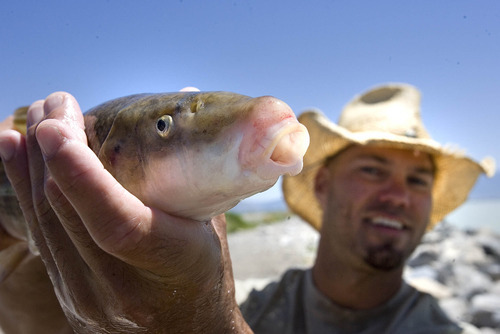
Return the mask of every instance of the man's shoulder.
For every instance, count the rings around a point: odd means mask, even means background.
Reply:
[[[240,309],[245,319],[250,325],[265,322],[265,318],[272,316],[272,318],[286,324],[299,317],[301,310],[298,310],[303,306],[302,295],[304,282],[307,270],[299,269],[290,269],[284,273],[280,280],[269,284],[261,290],[252,290],[245,302],[240,305]]]
[[[307,270],[297,269],[290,269],[283,274],[279,281],[274,281],[270,283],[261,290],[252,290],[249,295],[246,301],[241,305],[242,311],[251,308],[260,308],[265,304],[278,302],[282,299],[289,299],[297,296],[297,293],[301,286]]]
[[[407,309],[406,312],[401,313],[402,317],[402,322],[401,327],[413,333],[414,327],[419,329],[414,333],[449,333],[472,334],[481,333],[474,326],[460,322],[450,318],[446,312],[441,308],[437,299],[432,296],[409,285],[405,294],[405,300],[402,305],[406,305]]]

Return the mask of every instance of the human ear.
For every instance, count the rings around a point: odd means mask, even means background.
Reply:
[[[327,204],[327,199],[328,187],[330,179],[330,170],[325,166],[321,166],[316,175],[314,185],[314,189],[315,195],[321,207],[325,208]]]

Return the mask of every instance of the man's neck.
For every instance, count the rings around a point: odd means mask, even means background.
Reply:
[[[336,261],[330,257],[326,260],[319,255],[312,269],[313,281],[317,289],[326,296],[333,302],[339,306],[357,310],[374,308],[386,302],[398,292],[402,284],[402,269],[390,271],[383,271],[371,268],[356,268],[351,265],[349,266],[343,265],[341,261]]]

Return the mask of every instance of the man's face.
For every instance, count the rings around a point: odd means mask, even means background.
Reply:
[[[351,263],[382,270],[389,270],[401,268],[420,241],[428,223],[432,207],[432,192],[434,169],[430,155],[413,151],[365,146],[353,146],[338,155],[325,167],[320,170],[316,179],[316,193],[324,211],[324,217],[321,235],[329,245],[328,250],[332,252],[332,256],[339,256]]]

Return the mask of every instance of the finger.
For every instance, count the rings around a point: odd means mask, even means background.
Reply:
[[[88,273],[88,268],[60,222],[45,194],[47,180],[50,179],[35,135],[40,119],[44,117],[44,110],[45,102],[37,102],[28,109],[27,120],[28,125],[26,139],[26,148],[33,207],[34,214],[30,224],[30,229],[40,250],[40,253],[56,291],[60,302],[64,309],[73,303],[67,297],[67,291],[78,293],[88,294],[87,286],[81,284],[79,278],[83,278]]]
[[[32,207],[32,202],[31,185],[29,175],[25,144],[25,140],[19,132],[12,130],[8,130],[0,132],[0,154],[5,171],[11,184],[16,192],[18,200],[22,206],[28,208]]]
[[[44,193],[45,166],[38,144],[34,135],[37,125],[43,118],[43,101],[37,101],[29,107],[27,114],[27,128],[25,146],[25,153],[26,159],[20,167],[25,174],[28,171],[28,175],[24,174],[23,177],[29,180],[31,199],[23,199],[22,202],[27,201],[26,210],[22,205],[23,211],[27,211],[28,215],[27,220],[31,231],[37,245],[41,247],[46,247],[46,237],[43,232],[43,225],[39,225],[40,219],[51,221],[51,210],[50,205],[47,200]],[[15,188],[19,188],[16,184],[13,184]]]
[[[27,119],[26,149],[33,208],[34,214],[29,225],[36,243],[40,250],[40,254],[55,285],[63,283],[64,287],[57,287],[61,289],[68,286],[71,288],[77,282],[72,281],[68,276],[74,276],[74,272],[79,272],[81,276],[86,267],[82,263],[82,259],[52,208],[45,193],[45,188],[46,182],[49,177],[35,134],[40,121],[44,116],[44,111],[47,101],[38,101],[28,108]],[[73,269],[72,273],[65,270],[69,262],[79,270]]]
[[[14,117],[13,115],[9,115],[5,120],[0,123],[0,132],[6,130],[13,129],[13,123]]]
[[[10,192],[11,186],[5,171],[4,164],[0,162],[0,186],[3,190],[3,194],[0,198],[0,228],[4,229],[6,234],[19,240],[27,240],[27,228],[20,210],[17,198],[14,193]],[[14,128],[13,115],[9,115],[5,120],[0,123],[0,155],[3,160],[11,159],[16,147],[18,141],[22,139],[18,133],[12,131]],[[0,243],[6,238],[5,236],[0,239]]]
[[[62,274],[66,274],[62,267],[66,263],[77,263],[89,258],[89,252],[96,253],[102,258],[102,252],[93,241],[81,219],[71,204],[60,190],[49,171],[45,166],[45,162],[41,156],[35,134],[29,129],[28,141],[33,141],[32,153],[40,167],[33,166],[38,172],[44,169],[43,184],[40,183],[41,175],[35,176],[36,172],[32,172],[31,178],[36,178],[38,183],[34,192],[38,193],[40,199],[37,206],[41,229],[45,240],[52,253],[54,260],[59,267]],[[54,119],[60,121],[71,130],[77,141],[86,144],[86,137],[84,131],[83,117],[79,106],[73,96],[64,92],[57,92],[48,96],[43,104],[43,113],[46,119]]]
[[[92,267],[92,272],[100,272],[99,276],[112,268],[106,263],[110,263],[109,259],[110,255],[106,253],[94,242],[85,225],[76,211],[68,200],[61,191],[50,175],[46,178],[45,185],[45,193],[60,225],[71,241],[70,245],[65,247],[76,249],[75,254],[77,261],[83,260],[88,266]],[[68,255],[66,251],[64,252],[58,252],[53,254],[56,263],[68,263]],[[58,248],[61,244],[61,240],[57,238]],[[73,265],[71,271],[75,271],[75,264],[73,260]],[[73,283],[77,285],[82,285],[82,281]],[[52,234],[57,234],[53,231],[58,228],[52,227]],[[77,287],[77,291],[83,290],[82,287]],[[48,234],[47,228],[43,230]],[[56,248],[55,244],[50,248]],[[53,235],[50,239],[55,240]],[[67,276],[63,272],[62,276]]]
[[[0,133],[0,152],[5,171],[16,194],[25,219],[29,227],[31,237],[34,241],[28,236],[33,254],[40,252],[48,268],[55,268],[51,253],[47,247],[42,233],[39,227],[33,202],[33,198],[31,180],[29,170],[26,143],[24,137],[17,131],[10,130]],[[35,110],[31,115],[28,121],[30,126],[36,124],[41,114]],[[43,101],[38,101],[33,104],[33,108],[41,110],[41,106],[43,105]],[[36,248],[32,245],[36,243]]]
[[[69,127],[77,140],[87,145],[87,138],[84,130],[85,128],[83,114],[77,101],[72,95],[66,92],[56,92],[49,95],[46,99],[44,105],[44,109],[45,119],[57,119]]]
[[[2,158],[2,162],[0,165],[0,187],[3,189],[2,196],[0,196],[0,224],[6,231],[10,235],[20,240],[28,241],[28,236],[27,227],[21,210],[19,205],[19,201],[14,192],[7,174],[6,169],[14,163],[15,159],[14,155],[16,150],[19,145],[24,145],[24,138],[16,131],[11,130],[0,132],[0,155]],[[28,182],[27,186],[19,185],[29,190],[26,198],[31,199],[31,191],[28,177],[19,176],[20,169],[10,167],[14,177],[13,181],[19,180],[23,183]]]
[[[7,177],[16,194],[20,206],[27,223],[32,224],[34,228],[37,228],[35,211],[33,206],[32,191],[28,163],[25,138],[19,132],[12,130],[7,130],[0,133],[0,152]],[[38,100],[34,105],[40,104]],[[34,235],[40,235],[36,233]]]
[[[227,239],[226,222],[225,214],[220,214],[212,219],[213,226],[218,236],[220,241],[222,254],[223,256],[223,260],[224,270],[226,274],[225,277],[233,281],[233,273],[229,247]]]
[[[52,209],[56,214],[63,227],[78,248],[83,244],[87,248],[95,246],[85,226],[71,204],[62,193],[48,170],[46,170],[44,184],[44,193],[49,201]],[[87,142],[84,130],[83,116],[77,102],[73,96],[65,92],[57,92],[48,96],[45,101],[43,107],[43,111],[46,119],[55,119],[59,120],[69,127],[73,132],[77,140],[85,144]],[[74,239],[78,237],[78,242]]]

